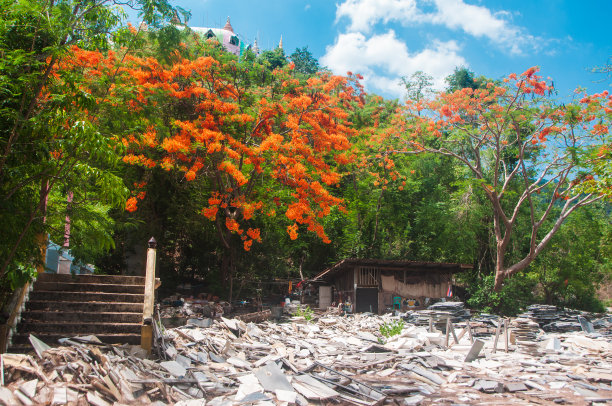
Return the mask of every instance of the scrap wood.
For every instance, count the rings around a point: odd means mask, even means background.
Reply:
[[[239,320],[240,320],[244,322],[262,322],[267,320],[271,318],[271,310],[267,309],[259,312],[249,313],[240,315],[235,318]]]
[[[133,383],[144,384],[155,384],[159,383],[172,384],[194,384],[200,382],[196,379],[174,378],[158,378],[154,379],[134,379],[129,381]]]
[[[360,391],[355,391],[354,389],[337,384],[334,384],[346,390],[350,391],[354,391],[363,396],[365,396],[376,401],[376,403],[381,402],[386,398],[385,394],[372,387],[353,378],[339,371],[333,369],[315,360],[316,365],[325,369],[348,380],[352,383],[356,384]],[[320,380],[325,379],[313,374],[313,377]],[[328,381],[326,381],[333,384],[335,383]]]
[[[4,354],[3,356],[5,368],[11,368],[31,374],[38,377],[44,381],[45,383],[49,383],[49,380],[32,357],[26,355],[21,357],[17,354]],[[24,364],[21,362],[16,360],[20,359],[19,358],[28,362],[33,366],[22,365]]]
[[[322,383],[310,374],[302,374],[294,376],[292,384],[301,394],[309,399],[314,399],[323,400],[339,396],[339,393],[337,392],[329,386]]]
[[[446,381],[434,373],[426,370],[414,364],[400,364],[399,366],[404,369],[414,373],[426,379],[436,385],[441,385]]]
[[[115,397],[111,391],[100,381],[94,380],[96,381],[92,381],[92,385],[96,390],[100,392],[100,396],[103,396],[107,398],[111,401],[115,400],[119,402],[120,398],[115,398]]]
[[[324,383],[326,383],[334,387],[334,389],[341,389],[346,392],[352,393],[352,394],[371,399],[370,401],[353,397],[339,391],[337,396],[352,403],[373,406],[379,405],[383,402],[386,397],[385,395],[381,393],[383,397],[381,398],[374,397],[359,390],[324,378],[316,375],[313,375],[314,378]]]

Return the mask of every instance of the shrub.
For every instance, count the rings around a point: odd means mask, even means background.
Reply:
[[[472,296],[467,301],[468,306],[482,312],[491,313],[509,316],[514,316],[521,312],[530,304],[534,303],[533,291],[535,283],[524,276],[524,273],[520,273],[507,278],[501,291],[497,292],[493,290],[494,282],[494,275],[486,275],[474,285],[468,288]]]
[[[296,311],[293,315],[293,316],[302,317],[307,321],[311,321],[312,320],[314,316],[314,312],[308,305],[304,306],[300,305]]]
[[[393,321],[387,322],[380,326],[379,329],[381,335],[388,339],[393,336],[398,335],[401,333],[405,325],[403,320],[399,319]]]

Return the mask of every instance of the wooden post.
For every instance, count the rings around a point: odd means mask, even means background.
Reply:
[[[509,350],[509,334],[508,327],[509,321],[508,319],[504,319],[504,326],[505,344],[505,352],[507,353]]]
[[[456,334],[454,326],[451,319],[449,319],[449,323],[448,321],[451,331],[451,333],[453,337],[455,344],[457,344],[459,343],[459,339]]]
[[[501,329],[503,324],[503,320],[499,320],[499,322],[496,329],[495,336],[494,340],[492,353],[496,353],[498,340],[500,335]]]
[[[150,355],[153,341],[153,319],[155,290],[155,274],[156,248],[157,242],[153,237],[148,241],[148,246],[145,279],[144,301],[143,310],[143,318],[141,330],[141,347],[147,351]]]
[[[449,344],[449,340],[450,328],[450,318],[447,318],[446,322],[445,341],[445,348],[448,348]]]
[[[474,340],[473,333],[472,333],[470,321],[468,321],[467,324],[467,329],[469,337],[471,343],[474,344]]]

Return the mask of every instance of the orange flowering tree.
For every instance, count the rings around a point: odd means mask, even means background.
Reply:
[[[128,58],[125,70],[133,80],[131,90],[125,93],[128,108],[142,119],[134,125],[134,131],[122,140],[127,150],[124,161],[151,170],[164,170],[180,173],[186,183],[201,180],[209,196],[202,203],[201,215],[214,222],[222,245],[232,254],[238,241],[247,252],[254,242],[260,242],[264,234],[258,225],[257,216],[282,216],[289,238],[296,239],[302,230],[313,232],[325,242],[330,241],[320,221],[336,207],[342,210],[343,201],[332,192],[342,177],[342,166],[350,162],[351,139],[355,133],[347,119],[351,103],[359,102],[362,90],[355,79],[324,73],[303,81],[294,76],[291,65],[271,72],[252,60],[239,62],[215,48],[215,44],[204,44],[204,56],[194,47],[186,47],[180,52],[176,52],[167,66],[154,59]],[[139,197],[135,196],[127,201],[126,210],[136,210]]]
[[[566,219],[577,209],[612,195],[610,179],[610,143],[609,132],[612,115],[612,99],[608,93],[582,95],[572,102],[561,105],[555,104],[550,98],[553,88],[537,74],[538,68],[532,68],[520,75],[512,74],[501,83],[490,83],[482,89],[465,88],[451,93],[441,93],[434,100],[410,102],[394,126],[385,133],[381,145],[396,153],[431,153],[451,157],[465,169],[464,176],[470,178],[482,191],[492,207],[493,233],[495,240],[495,290],[501,289],[504,279],[528,267],[547,245]],[[530,235],[513,235],[523,221]],[[524,241],[527,245],[524,256],[512,258]]]

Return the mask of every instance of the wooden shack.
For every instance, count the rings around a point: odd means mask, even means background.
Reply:
[[[345,259],[320,273],[309,281],[319,286],[319,308],[326,309],[330,306],[342,303],[350,303],[351,312],[362,312],[383,313],[387,310],[400,307],[401,310],[422,308],[434,300],[447,297],[453,282],[453,275],[466,269],[471,269],[472,265],[452,263],[442,263],[396,260],[358,259]]]

